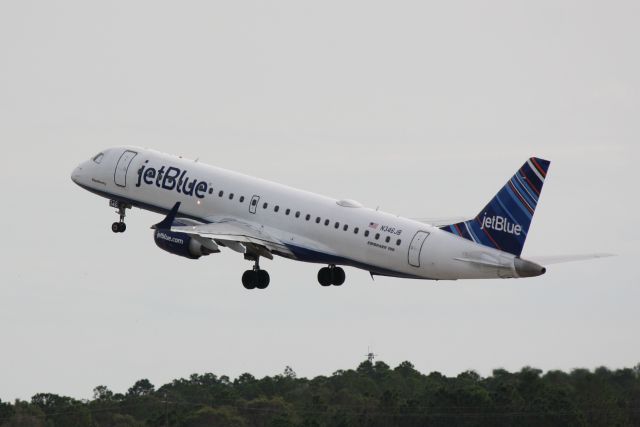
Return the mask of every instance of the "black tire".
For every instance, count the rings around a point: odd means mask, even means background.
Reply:
[[[319,270],[317,277],[319,282],[321,286],[326,287],[331,285],[331,272],[329,268],[325,267],[324,267]]]
[[[243,273],[242,278],[242,283],[246,290],[247,289],[254,289],[256,286],[256,276],[254,271],[252,270],[248,270]]]
[[[343,269],[339,267],[335,267],[333,270],[333,277],[332,284],[335,286],[341,286],[345,281],[346,276],[345,273]]]
[[[119,232],[122,233],[126,231],[126,224],[124,222],[120,222],[119,225]]]
[[[257,270],[259,271],[255,272],[257,277],[256,288],[260,289],[264,289],[267,288],[270,282],[270,277],[267,271],[263,270]]]
[[[117,222],[114,222],[111,227],[111,229],[114,233],[118,233],[120,232],[120,228],[119,224],[121,223]]]

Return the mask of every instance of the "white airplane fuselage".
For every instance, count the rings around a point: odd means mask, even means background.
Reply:
[[[544,268],[523,260],[516,255],[479,244],[431,225],[361,206],[356,202],[338,200],[149,149],[124,146],[104,150],[99,159],[83,162],[72,173],[72,180],[82,188],[111,200],[163,214],[169,212],[176,203],[180,202],[178,217],[205,224],[228,219],[256,227],[283,243],[291,252],[275,254],[301,261],[360,268],[375,274],[399,277],[441,280],[526,277],[544,274]]]

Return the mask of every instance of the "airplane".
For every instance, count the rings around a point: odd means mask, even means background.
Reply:
[[[324,265],[318,270],[317,279],[321,286],[341,286],[345,281],[344,265],[364,270],[375,276],[437,280],[520,278],[540,276],[546,272],[546,264],[607,256],[600,254],[524,259],[521,254],[550,164],[548,160],[535,157],[528,158],[511,178],[474,218],[457,222],[428,223],[365,207],[356,201],[348,199],[338,200],[150,149],[131,146],[107,148],[78,166],[71,173],[71,180],[83,189],[108,199],[110,206],[116,208],[120,219],[111,226],[113,233],[124,233],[126,210],[135,207],[166,215],[163,220],[153,226],[155,245],[169,253],[191,259],[218,253],[223,247],[239,253],[254,266],[242,274],[242,284],[247,289],[266,289],[271,281],[268,272],[260,267],[260,257],[272,260],[275,256]]]

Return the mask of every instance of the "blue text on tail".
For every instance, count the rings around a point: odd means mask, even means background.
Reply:
[[[524,164],[477,216],[471,220],[441,227],[444,230],[480,244],[510,253],[519,256],[522,251],[535,209],[537,205],[550,163],[550,161],[533,157],[527,160]]]

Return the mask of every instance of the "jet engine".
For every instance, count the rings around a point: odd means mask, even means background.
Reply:
[[[174,232],[164,229],[156,229],[154,233],[154,240],[157,246],[163,250],[173,254],[191,259],[196,259],[214,253],[220,252],[217,245],[209,239],[205,239],[185,233]]]

